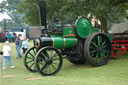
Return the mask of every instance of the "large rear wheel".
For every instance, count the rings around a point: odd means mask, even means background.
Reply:
[[[85,42],[84,47],[84,54],[86,57],[86,58],[89,62],[91,64],[94,66],[100,66],[106,64],[110,58],[112,51],[112,47],[111,42],[107,36],[106,34],[100,32],[96,32],[88,36]]]

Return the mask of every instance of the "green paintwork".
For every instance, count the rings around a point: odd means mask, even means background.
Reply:
[[[99,28],[97,28],[93,27],[91,33],[95,32],[99,32]]]
[[[61,36],[57,36],[53,35],[51,36],[53,40],[53,47],[60,49],[66,49],[75,47],[77,43],[77,38],[73,37],[69,37],[65,38]]]
[[[73,28],[64,28],[63,31],[63,37],[75,37],[76,36],[75,29]]]
[[[114,37],[114,34],[108,34],[109,39],[112,41]]]
[[[86,38],[90,33],[91,35],[92,27],[92,26],[90,22],[87,18],[83,17],[82,17],[79,19],[78,20],[76,24],[76,28],[77,34],[82,38]]]

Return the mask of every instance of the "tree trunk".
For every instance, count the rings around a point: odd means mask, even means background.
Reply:
[[[104,30],[104,33],[107,33],[107,20],[106,16],[104,16],[100,18],[101,26],[102,30]]]

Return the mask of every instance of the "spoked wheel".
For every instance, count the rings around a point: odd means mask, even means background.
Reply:
[[[88,36],[85,42],[84,47],[84,54],[89,62],[94,66],[100,66],[106,64],[110,58],[112,51],[111,41],[109,39],[106,34],[98,32],[96,32]]]
[[[60,52],[55,48],[51,47],[47,46],[49,47],[45,47],[41,49],[40,49],[36,55],[35,62],[36,67],[39,73],[45,76],[48,76],[56,74],[61,68],[63,63],[62,56]]]
[[[35,47],[31,47],[33,48],[28,49],[25,54],[24,60],[24,64],[27,69],[28,70],[32,72],[37,72],[35,65],[35,62],[34,62],[37,50]]]

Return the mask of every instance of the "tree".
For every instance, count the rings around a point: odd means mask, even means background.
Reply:
[[[96,19],[100,20],[102,28],[104,29],[105,33],[107,33],[107,24],[109,20],[109,22],[116,21],[120,18],[120,14],[122,16],[126,16],[126,10],[128,10],[128,0],[69,0],[69,3],[71,3],[71,6],[76,8],[74,9],[73,7],[70,11],[72,10],[72,12],[76,13],[74,14],[78,13],[77,15],[81,15],[79,13],[84,14],[86,16],[89,12],[91,15],[91,19],[94,15]],[[115,15],[116,13],[116,16],[113,16],[113,14]],[[78,5],[78,6],[76,5],[77,3]]]
[[[38,25],[40,24],[39,15],[39,10],[38,6],[39,0],[22,0],[18,7],[18,11],[19,13],[23,13],[25,17],[24,18],[26,23],[37,26]]]
[[[21,4],[20,2],[18,9],[19,7],[18,12],[21,13],[25,14],[25,19],[26,23],[37,26],[41,25],[40,24],[40,19],[39,21],[40,18],[39,9],[38,5],[39,7],[39,0],[22,0]],[[48,21],[47,19],[48,22],[52,20],[53,19],[53,15],[54,16],[60,17],[62,15],[58,15],[61,14],[59,12],[62,5],[63,7],[64,3],[63,2],[65,1],[61,0],[52,0],[54,1],[50,0],[47,0],[47,17]]]
[[[23,15],[24,17],[24,15],[20,13],[17,13],[16,9],[17,11],[17,7],[20,2],[20,0],[5,0],[7,1],[3,1],[0,5],[0,12],[7,13],[11,18],[12,19],[8,21],[10,22],[6,22],[8,27],[24,27],[23,25],[24,23]],[[5,20],[1,21],[0,26],[5,27],[3,25],[5,24],[3,23],[4,21]]]
[[[23,27],[23,25],[22,25],[24,22],[23,16],[25,16],[23,14],[19,13],[16,11],[19,3],[20,3],[20,0],[7,0],[8,5],[7,8],[7,14],[11,17],[13,22],[14,22],[13,25],[13,26],[18,27]]]
[[[110,22],[117,21],[117,19],[121,17],[118,16],[126,16],[126,10],[128,10],[128,0],[46,0],[47,2],[47,18],[48,18],[50,22],[53,16],[56,16],[64,20],[65,21],[64,19],[67,19],[68,21],[72,20],[71,21],[75,19],[79,16],[87,16],[90,12],[91,16],[90,19],[93,18],[94,15],[96,19],[100,20],[102,28],[103,28],[106,33],[107,33],[107,25],[108,21]],[[19,6],[19,12],[20,12],[25,14],[26,21],[31,24],[35,25],[39,25],[39,10],[38,6],[39,0],[22,0],[22,2]],[[117,16],[112,16],[115,15]]]
[[[4,12],[6,8],[6,3],[7,5],[6,1],[2,1],[0,5],[0,13],[3,13]]]

